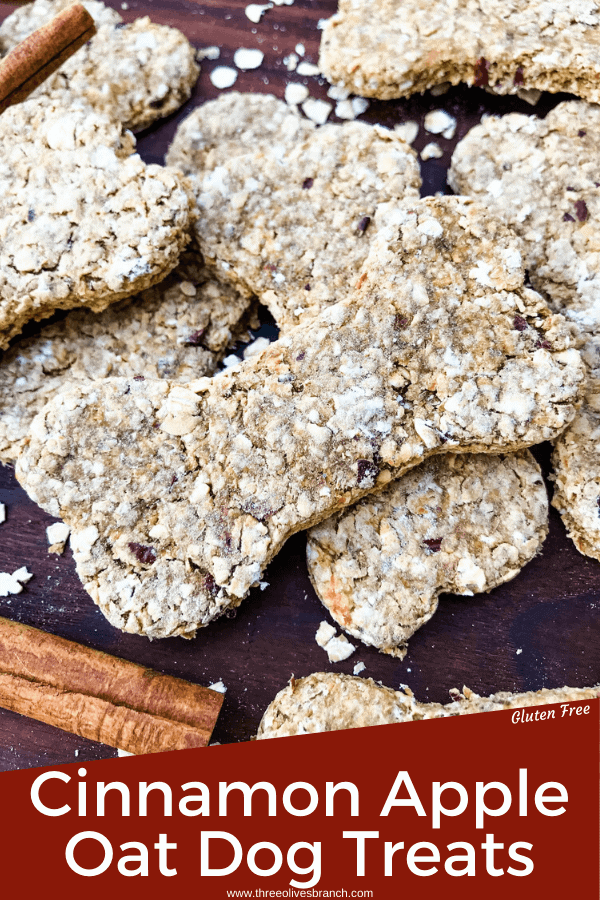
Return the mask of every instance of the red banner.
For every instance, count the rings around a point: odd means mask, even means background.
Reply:
[[[3,887],[29,897],[52,888],[72,897],[84,891],[86,900],[108,897],[111,890],[148,900],[149,888],[191,890],[201,897],[388,897],[415,890],[419,898],[440,897],[530,898],[533,890],[554,898],[575,891],[579,900],[598,898],[598,746],[600,701],[589,701],[185,751],[7,773],[1,775]]]

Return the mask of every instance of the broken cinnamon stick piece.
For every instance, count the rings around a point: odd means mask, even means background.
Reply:
[[[81,736],[136,754],[202,747],[208,744],[223,701],[221,693],[146,668],[25,625],[0,617],[0,706]]]
[[[74,4],[61,12],[50,22],[37,30],[24,40],[0,61],[0,114],[8,107],[24,100],[37,87],[96,33],[96,29],[93,18],[81,4]]]

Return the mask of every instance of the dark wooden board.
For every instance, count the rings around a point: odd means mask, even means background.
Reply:
[[[222,679],[228,689],[214,739],[221,742],[242,741],[253,736],[266,706],[289,679],[325,669],[351,673],[356,661],[365,662],[364,674],[395,688],[408,683],[419,699],[445,702],[450,688],[466,685],[481,693],[567,685],[584,686],[600,682],[600,564],[581,556],[567,537],[558,515],[552,510],[550,534],[541,553],[516,579],[486,595],[469,598],[443,596],[436,616],[410,640],[408,657],[401,663],[360,644],[350,660],[333,666],[313,639],[320,621],[327,617],[310,584],[304,559],[305,539],[301,533],[292,538],[269,567],[265,579],[271,585],[263,592],[255,589],[233,618],[224,618],[200,632],[194,641],[175,639],[151,642],[141,637],[122,634],[109,625],[80,585],[69,550],[61,557],[48,556],[45,528],[52,520],[29,500],[16,482],[11,468],[0,468],[0,502],[7,504],[7,521],[0,526],[0,571],[11,572],[25,564],[35,575],[21,595],[0,599],[1,614],[171,674],[206,684]],[[270,92],[282,97],[287,81],[307,83],[313,96],[325,97],[327,86],[320,78],[303,78],[288,72],[282,60],[300,42],[306,46],[306,58],[316,63],[320,34],[316,23],[335,12],[336,0],[297,0],[290,6],[274,6],[256,26],[244,16],[245,2],[184,2],[180,0],[130,1],[126,11],[113,1],[126,20],[149,14],[154,21],[178,26],[197,47],[219,45],[222,57],[216,62],[204,61],[195,94],[181,111],[138,136],[139,151],[147,162],[161,162],[178,122],[196,105],[218,95],[207,75],[217,65],[230,65],[237,47],[259,47],[266,56],[259,70],[239,74],[235,90]],[[519,99],[492,97],[481,90],[456,87],[438,99],[428,94],[405,101],[373,102],[362,120],[390,125],[407,120],[421,121],[428,110],[442,107],[457,116],[460,123],[453,141],[439,139],[445,157],[422,164],[426,193],[446,190],[445,173],[455,142],[487,112],[533,111]],[[0,709],[0,770],[115,756],[114,751]],[[543,96],[534,113],[543,115],[564,97]],[[535,451],[547,472],[549,448],[543,445]],[[433,138],[421,129],[415,145],[418,150]],[[0,20],[16,7],[0,3]]]

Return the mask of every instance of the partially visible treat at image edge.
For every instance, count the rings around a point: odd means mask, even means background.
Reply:
[[[308,531],[307,555],[308,571],[316,593],[339,625],[350,634],[388,654],[403,659],[408,639],[435,614],[441,592],[468,595],[488,591],[513,578],[539,551],[548,531],[548,499],[540,468],[529,451],[502,456],[448,454],[433,458],[401,477],[380,493],[368,496],[348,510],[341,511]]]
[[[455,692],[455,698],[448,704],[418,702],[410,690],[398,691],[376,684],[373,680],[336,673],[316,673],[304,678],[292,679],[290,684],[278,693],[263,715],[257,734],[257,740],[414,721],[577,701],[595,700],[600,698],[600,686],[584,688],[571,688],[567,687],[519,693],[501,692],[483,698],[464,687],[462,694]]]
[[[465,83],[503,94],[518,94],[533,90],[572,93],[593,102],[600,100],[600,45],[597,37],[600,24],[600,9],[577,0],[518,0],[507,9],[505,4],[474,4],[467,0],[456,0],[451,6],[444,0],[340,0],[337,13],[324,24],[318,66],[329,81],[361,96],[386,100],[421,93],[441,83]]]

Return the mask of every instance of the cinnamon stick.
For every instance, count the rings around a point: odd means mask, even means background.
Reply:
[[[0,617],[0,706],[84,737],[137,754],[207,746],[223,701],[221,693],[146,668],[25,625]]]
[[[61,12],[48,23],[31,34],[0,61],[0,113],[10,106],[23,100],[97,32],[93,18],[81,4],[74,4]]]

